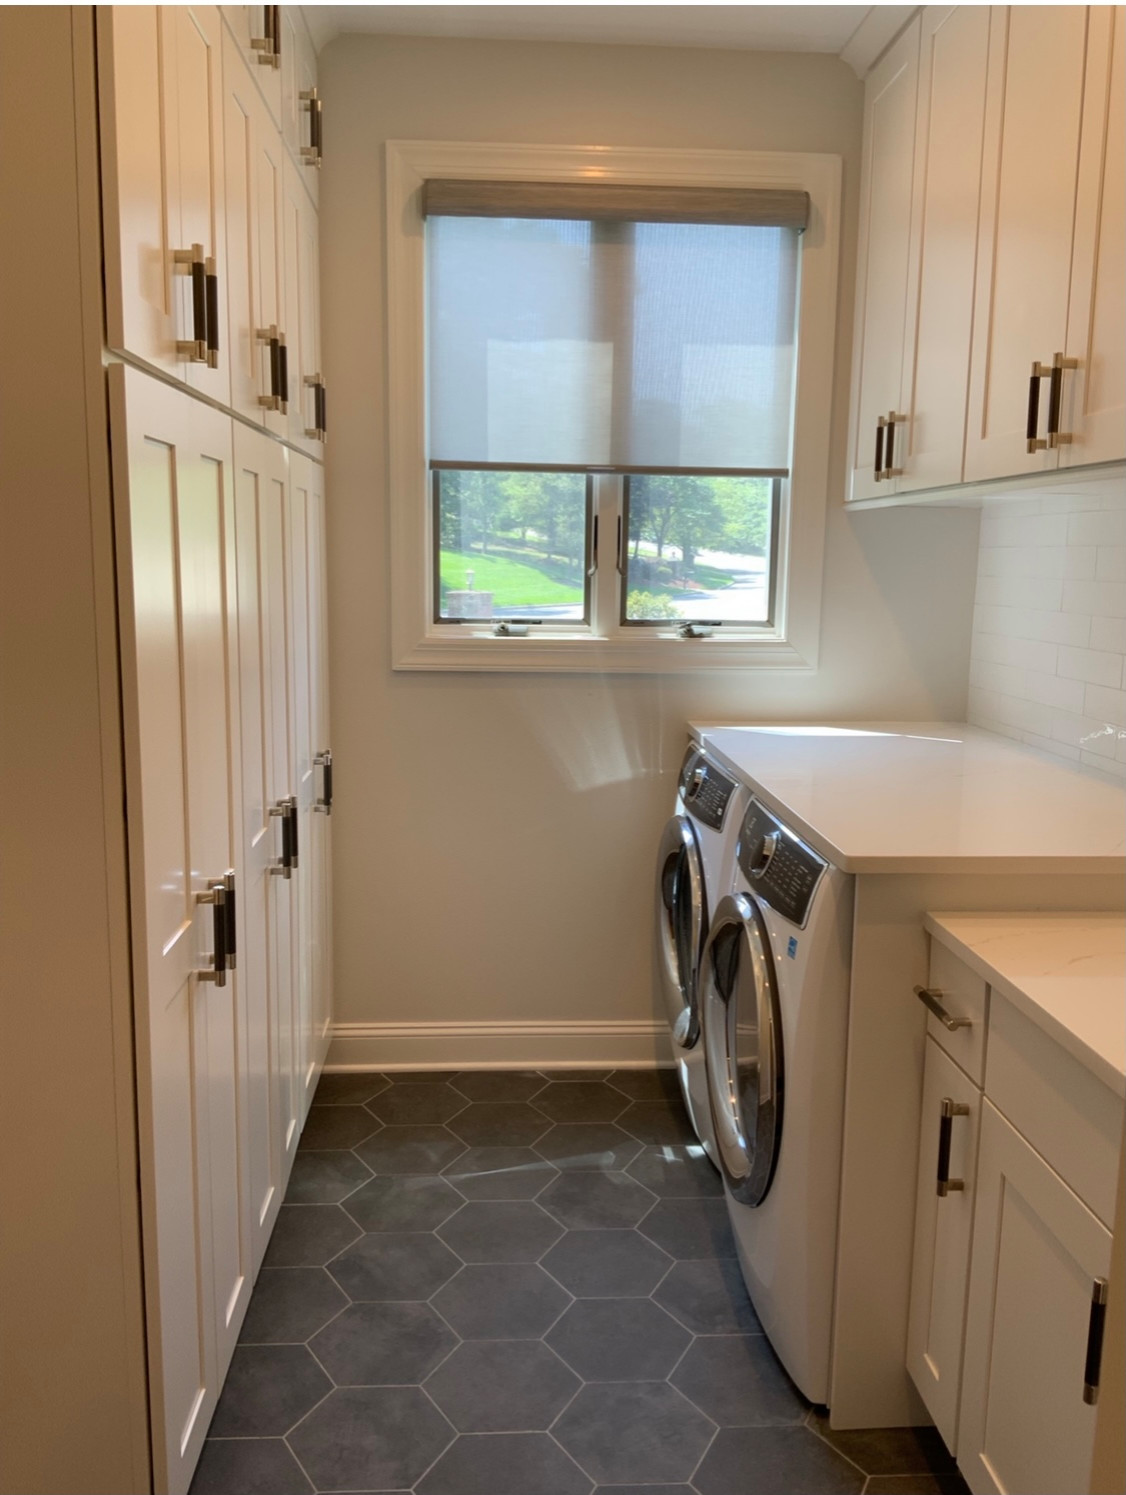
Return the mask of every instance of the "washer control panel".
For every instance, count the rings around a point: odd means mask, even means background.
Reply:
[[[752,799],[742,823],[737,849],[738,864],[752,891],[793,924],[804,928],[814,892],[827,863],[803,843],[756,800]]]
[[[728,805],[736,785],[698,749],[690,749],[683,763],[680,776],[680,790],[687,812],[693,817],[717,831],[722,828]]]

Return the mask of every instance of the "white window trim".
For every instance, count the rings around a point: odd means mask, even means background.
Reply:
[[[393,667],[402,670],[674,672],[736,668],[815,670],[818,654],[837,299],[841,157],[827,154],[556,146],[389,140],[386,147],[389,469]],[[792,470],[783,492],[774,627],[760,635],[684,640],[662,628],[591,627],[500,639],[483,626],[436,624],[432,619],[430,536],[432,518],[426,438],[425,269],[421,187],[427,177],[532,180],[597,179],[675,185],[794,188],[809,191],[812,211],[802,246]]]

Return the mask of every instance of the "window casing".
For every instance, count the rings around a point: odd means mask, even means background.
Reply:
[[[761,666],[800,669],[816,666],[835,304],[840,158],[776,153],[678,152],[391,142],[387,148],[393,647],[398,668],[658,670]],[[426,427],[426,259],[422,196],[427,179],[584,181],[594,170],[603,182],[796,188],[810,193],[810,221],[801,247],[790,471],[757,469],[758,487],[745,502],[760,517],[735,533],[759,533],[766,511],[769,546],[732,579],[739,557],[705,555],[704,583],[689,572],[699,546],[673,545],[673,560],[631,520],[642,508],[646,485],[663,483],[671,463],[498,464],[500,475],[475,451],[468,462],[448,457],[449,441],[433,462]],[[485,478],[518,496],[550,467],[581,467],[586,538],[565,557],[554,539],[549,557],[533,557],[551,595],[527,591],[531,546],[548,549],[543,535],[524,522],[536,503],[510,503],[498,543],[455,544],[457,499],[442,498]],[[697,462],[670,475],[697,484],[701,504],[737,512],[741,500],[732,469],[708,475]],[[585,457],[637,455],[603,447]],[[511,619],[523,627],[498,631],[497,622]],[[683,637],[686,620],[706,625]],[[490,588],[489,616],[479,615]],[[630,584],[642,576],[652,584],[647,588]]]

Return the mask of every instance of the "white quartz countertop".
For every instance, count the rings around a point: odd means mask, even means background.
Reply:
[[[855,873],[1126,872],[1126,788],[1071,768],[1035,750],[966,724],[937,722],[741,726],[691,722],[692,735],[801,837],[844,871]]]
[[[923,920],[927,930],[1118,1094],[1126,1097],[1126,921],[1121,915],[1104,913],[1038,913],[1034,914],[928,913]]]

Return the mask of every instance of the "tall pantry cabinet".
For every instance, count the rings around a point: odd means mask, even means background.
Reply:
[[[129,821],[144,1263],[155,1490],[187,1491],[276,1215],[328,1042],[331,1010],[329,828],[331,789],[324,613],[324,387],[320,366],[314,179],[321,155],[314,54],[300,17],[274,7],[103,7],[97,16],[109,394]]]

